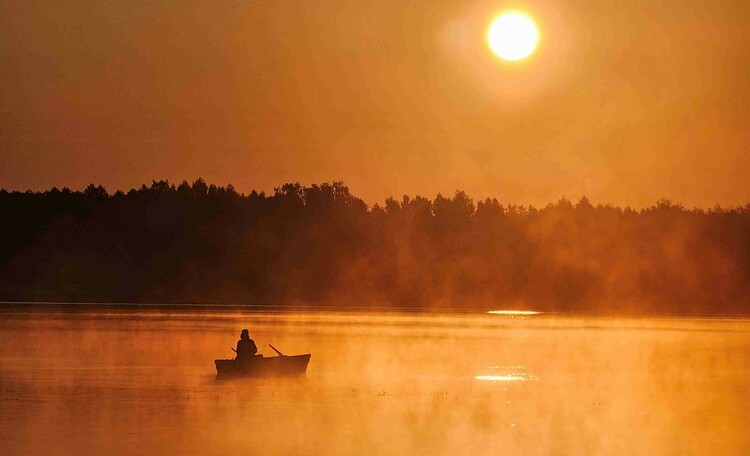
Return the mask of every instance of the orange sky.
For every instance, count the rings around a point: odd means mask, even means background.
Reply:
[[[640,207],[666,197],[690,206],[737,205],[750,202],[750,90],[747,79],[750,56],[750,3],[745,0],[630,1],[618,0],[444,1],[294,1],[248,0],[164,1],[5,1],[0,26],[0,187],[15,189],[62,187],[81,188],[90,182],[126,189],[154,179],[192,180],[200,176],[216,184],[233,183],[238,190],[269,189],[288,181],[312,183],[341,179],[370,204],[407,193],[430,196],[462,189],[474,197],[496,196],[503,202],[543,205],[562,196]],[[506,63],[491,54],[484,37],[491,18],[509,7],[531,14],[540,28],[540,46],[532,57],[520,63]]]

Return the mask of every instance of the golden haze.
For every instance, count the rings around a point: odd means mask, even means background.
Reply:
[[[270,189],[287,181],[308,183],[343,180],[369,203],[404,194],[451,194],[457,187],[476,197],[496,196],[508,202],[544,205],[564,195],[576,201],[583,193],[594,201],[643,207],[661,198],[704,207],[745,204],[750,198],[747,119],[750,94],[743,64],[750,56],[747,27],[750,5],[740,0],[632,3],[530,0],[522,6],[535,19],[546,40],[533,58],[512,68],[499,61],[486,46],[486,24],[503,9],[497,2],[305,2],[151,2],[134,7],[129,1],[78,2],[62,9],[50,0],[37,2],[10,1],[0,34],[0,47],[5,64],[0,66],[2,145],[0,180],[5,188],[83,187],[93,180],[112,190],[130,188],[153,179],[192,180],[200,176],[211,182],[232,183],[240,190]]]

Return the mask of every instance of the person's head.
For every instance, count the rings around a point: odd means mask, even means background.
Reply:
[[[242,340],[246,340],[249,339],[249,333],[248,329],[243,329],[241,332],[241,338]]]

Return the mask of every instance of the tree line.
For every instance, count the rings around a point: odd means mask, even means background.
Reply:
[[[541,208],[501,203],[495,198],[476,201],[460,190],[450,197],[405,196],[368,207],[341,182],[314,184],[287,183],[269,193],[240,194],[231,186],[215,186],[200,179],[175,185],[163,180],[125,192],[109,193],[104,187],[91,185],[81,192],[55,188],[41,192],[0,190],[0,208],[4,222],[0,230],[0,301],[196,303],[255,304],[278,306],[303,304],[360,307],[474,309],[517,308],[543,311],[654,314],[750,314],[750,204],[740,208],[689,209],[664,199],[642,210],[591,203],[585,196],[575,203],[565,198]]]

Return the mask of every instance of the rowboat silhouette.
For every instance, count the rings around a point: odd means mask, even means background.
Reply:
[[[290,355],[285,355],[270,344],[269,345],[279,356],[265,357],[261,355],[256,355],[246,359],[216,359],[215,362],[217,373],[216,380],[244,377],[288,377],[301,376],[306,374],[306,370],[312,354]]]

